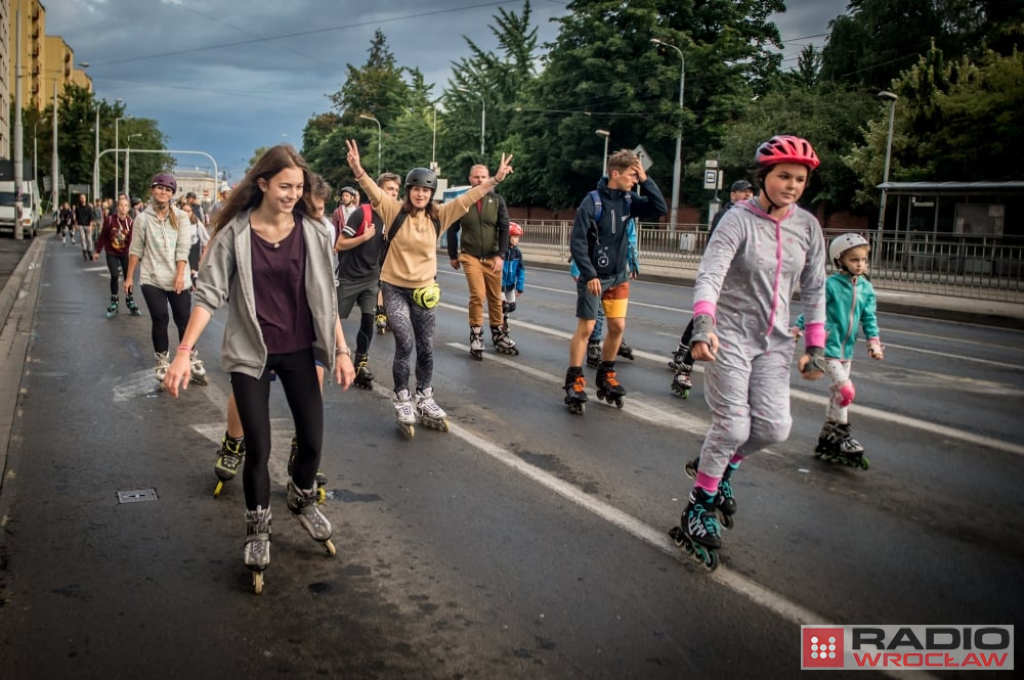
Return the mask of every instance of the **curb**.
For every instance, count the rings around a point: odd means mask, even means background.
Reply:
[[[36,252],[46,246],[45,239],[37,237],[25,252],[13,272],[0,291],[0,329],[5,326],[15,302],[22,287],[31,263],[37,259]]]

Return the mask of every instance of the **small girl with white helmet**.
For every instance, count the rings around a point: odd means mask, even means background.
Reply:
[[[833,239],[829,248],[829,258],[836,272],[826,281],[826,372],[831,380],[830,397],[826,412],[826,419],[818,439],[815,455],[829,461],[866,469],[868,465],[863,446],[852,438],[847,409],[855,398],[855,388],[850,379],[851,364],[858,332],[862,331],[867,340],[869,356],[877,360],[883,359],[883,349],[879,336],[876,313],[876,299],[873,286],[864,274],[868,266],[869,242],[857,233],[845,233]],[[796,323],[802,328],[802,316]]]

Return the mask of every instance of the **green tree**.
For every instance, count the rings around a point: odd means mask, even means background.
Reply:
[[[779,33],[768,16],[785,8],[781,0],[639,0],[628,3],[611,0],[573,0],[546,59],[546,68],[524,95],[521,113],[510,127],[510,134],[522,148],[516,164],[526,170],[518,178],[531,188],[530,202],[560,208],[576,205],[601,173],[603,141],[593,133],[597,127],[611,131],[611,150],[643,144],[653,160],[652,174],[667,194],[670,189],[676,135],[682,127],[683,160],[699,156],[716,145],[753,93],[767,90],[779,62],[778,55],[767,52],[768,45],[780,45]],[[683,111],[678,104],[681,62],[675,50],[652,50],[652,37],[679,47],[684,54],[686,77]],[[700,191],[699,175],[684,182],[683,191]]]

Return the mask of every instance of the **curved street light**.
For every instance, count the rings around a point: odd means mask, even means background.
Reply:
[[[483,93],[477,93],[481,100],[481,141],[480,150],[482,162],[485,162],[485,141],[486,119],[486,105]],[[471,94],[475,94],[473,91],[463,87],[456,87],[457,90]]]
[[[894,116],[896,103],[899,98],[897,94],[887,91],[882,91],[877,94],[878,99],[890,101],[890,110],[886,149],[883,174],[883,185],[881,192],[879,215],[875,245],[872,249],[872,267],[876,269],[880,250],[881,252],[887,199],[887,185],[889,181],[891,155],[894,127]]]
[[[602,129],[596,129],[595,134],[604,138],[604,150],[603,161],[602,176],[607,176],[607,165],[610,131]]]
[[[381,125],[378,119],[371,115],[365,114],[360,114],[359,118],[372,121],[378,126],[378,155],[377,176],[379,177],[381,173],[382,163],[381,165],[382,135],[382,130]]]

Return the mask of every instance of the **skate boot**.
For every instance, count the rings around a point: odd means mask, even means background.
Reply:
[[[416,395],[416,413],[419,423],[424,425],[432,429],[436,429],[443,432],[449,432],[449,425],[446,412],[438,406],[432,396],[432,387],[426,387],[421,390],[417,388]]]
[[[190,355],[191,369],[191,381],[197,385],[204,386],[208,384],[207,372],[204,365],[203,361],[198,358],[197,350],[193,349]]]
[[[688,504],[680,519],[680,525],[672,528],[668,533],[675,543],[695,560],[702,563],[707,571],[714,571],[718,565],[717,551],[721,546],[721,532],[714,506],[714,498],[702,489],[695,487],[691,490]]]
[[[156,378],[159,384],[159,388],[162,392],[165,389],[164,384],[164,379],[169,368],[168,352],[156,352],[154,355],[155,361],[155,365],[154,369]]]
[[[288,508],[313,539],[321,543],[329,555],[335,555],[336,551],[335,547],[331,541],[333,530],[331,523],[323,514],[318,507],[316,486],[307,490],[298,489],[293,480],[289,479],[287,487],[287,502]]]
[[[132,316],[141,316],[142,313],[134,301],[133,296],[129,295],[126,299],[126,306]]]
[[[225,433],[219,453],[215,463],[215,474],[219,478],[213,494],[215,498],[219,496],[225,482],[231,480],[237,473],[244,460],[245,454],[245,442],[244,437],[236,439]]]
[[[386,332],[388,323],[386,311],[384,306],[378,304],[375,314],[375,326],[378,333],[382,335]]]
[[[567,372],[564,385],[565,395],[564,401],[571,412],[577,415],[583,415],[585,411],[585,403],[589,400],[585,390],[586,382],[584,377],[580,368],[570,368]]]
[[[827,421],[822,428],[815,451],[815,456],[829,462],[864,469],[869,469],[869,460],[863,456],[864,450],[863,446],[852,438],[849,423],[843,424]]]
[[[473,358],[478,360],[482,360],[484,345],[481,326],[471,326],[469,343],[470,347],[470,353]]]
[[[315,476],[317,488],[317,500],[319,504],[323,504],[326,499],[326,488],[328,481],[322,470],[318,469]],[[287,468],[288,477],[292,477],[293,471],[293,466],[298,450],[298,444],[297,437],[293,436],[291,443],[289,458]]]
[[[627,394],[626,391],[617,380],[614,368],[614,362],[608,362],[602,361],[601,365],[597,372],[596,378],[597,392],[597,398],[605,400],[608,404],[613,404],[620,409],[623,407],[623,397]]]
[[[633,361],[635,360],[633,350],[627,343],[623,336],[619,348],[617,352],[617,356]]]
[[[504,328],[500,326],[491,326],[492,338],[492,342],[496,350],[500,353],[512,355],[518,355],[519,351],[514,340],[512,339]]]
[[[689,346],[684,344],[679,344],[673,353],[672,358],[668,363],[668,367],[674,371],[678,371],[685,361],[689,350]]]
[[[106,318],[110,319],[117,315],[119,310],[119,301],[117,296],[111,296],[110,304],[108,306],[106,310]]]
[[[591,368],[599,368],[601,362],[602,350],[600,342],[592,340],[588,342],[587,353],[587,365]]]
[[[714,503],[715,509],[719,512],[721,525],[727,529],[731,529],[734,525],[733,515],[737,512],[737,505],[730,479],[732,474],[738,468],[738,464],[729,463],[721,481],[720,479],[719,488]],[[700,461],[699,457],[686,463],[684,468],[688,477],[696,479]]]
[[[682,362],[675,373],[671,386],[671,390],[674,395],[683,399],[687,399],[692,388],[691,373],[693,367]]]
[[[254,592],[261,595],[263,589],[263,571],[269,566],[270,560],[271,528],[271,513],[268,506],[267,510],[258,505],[255,511],[246,511],[245,516],[247,531],[244,552],[244,559],[246,566],[252,571]]]
[[[416,414],[411,402],[411,396],[408,389],[403,389],[394,393],[393,405],[396,413],[396,421],[399,428],[407,438],[413,438],[415,433]]]
[[[368,390],[372,389],[374,376],[368,367],[368,356],[365,354],[356,354],[355,359],[355,364],[356,374],[354,383],[357,387]]]

